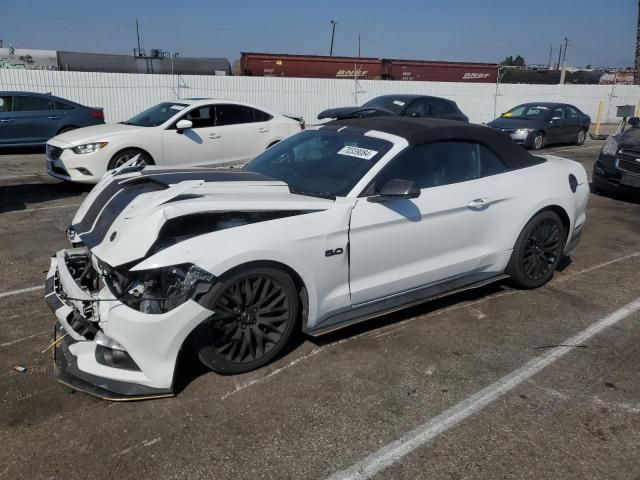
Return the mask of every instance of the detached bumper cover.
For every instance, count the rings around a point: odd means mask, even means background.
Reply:
[[[73,388],[104,399],[113,400],[137,400],[173,396],[173,377],[178,354],[185,339],[195,326],[212,314],[192,300],[165,314],[145,314],[132,309],[114,299],[106,288],[94,295],[90,295],[76,283],[67,266],[65,259],[68,252],[74,253],[78,248],[59,252],[52,260],[45,284],[45,299],[58,320],[55,328],[54,341],[58,341],[54,349],[55,374],[58,381]],[[92,339],[99,333],[109,336],[123,346],[139,368],[134,370],[105,365],[95,350],[105,350]]]

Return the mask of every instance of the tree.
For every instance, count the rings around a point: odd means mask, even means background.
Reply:
[[[513,56],[509,56],[504,59],[500,64],[504,66],[525,66],[526,64],[525,59],[520,55],[518,55],[514,58]]]

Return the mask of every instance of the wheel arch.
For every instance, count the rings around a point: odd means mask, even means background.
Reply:
[[[109,164],[110,164],[113,159],[118,155],[123,152],[127,150],[137,150],[143,153],[149,157],[155,166],[156,162],[153,156],[149,152],[149,151],[144,148],[137,146],[125,146],[127,147],[122,147],[117,150],[109,159],[108,165]]]
[[[565,230],[565,245],[571,230],[571,226],[572,222],[570,217],[565,208],[558,204],[554,203],[542,207],[538,209],[526,219],[519,229],[513,242],[514,246],[518,237],[522,231],[531,220],[536,216],[543,212],[547,211],[551,211],[557,214],[560,218],[562,222],[563,226]]]

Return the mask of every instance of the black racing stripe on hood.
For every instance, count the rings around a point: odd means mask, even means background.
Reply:
[[[93,229],[89,232],[80,234],[80,238],[87,247],[92,248],[100,243],[119,214],[138,196],[142,194],[166,189],[166,187],[157,184],[153,182],[137,182],[135,183],[125,184],[120,192],[118,192],[102,211]]]
[[[206,182],[261,181],[275,181],[271,178],[258,173],[239,170],[200,169],[193,168],[191,169],[180,169],[150,170],[139,175],[114,181],[105,187],[96,198],[81,221],[76,224],[72,225],[73,230],[78,234],[85,245],[91,248],[99,244],[119,214],[138,196],[142,194],[166,189],[171,185],[190,180],[202,180]]]

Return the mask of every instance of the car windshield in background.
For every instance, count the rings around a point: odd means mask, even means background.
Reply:
[[[549,112],[549,107],[541,105],[536,105],[532,104],[530,105],[524,105],[518,106],[503,114],[502,117],[506,118],[523,119],[540,120],[545,118]]]
[[[400,96],[381,96],[373,99],[363,104],[363,107],[367,107],[384,110],[391,112],[398,115],[408,102],[407,98]]]
[[[321,130],[308,130],[293,136],[268,149],[245,166],[244,170],[260,173],[272,178],[285,182],[293,193],[330,198],[346,195],[369,170],[393,145],[388,141],[353,133],[341,133],[334,130],[319,129]]]
[[[164,102],[148,109],[134,116],[122,124],[146,127],[152,127],[161,125],[186,107],[187,107],[187,104],[168,102]]]

